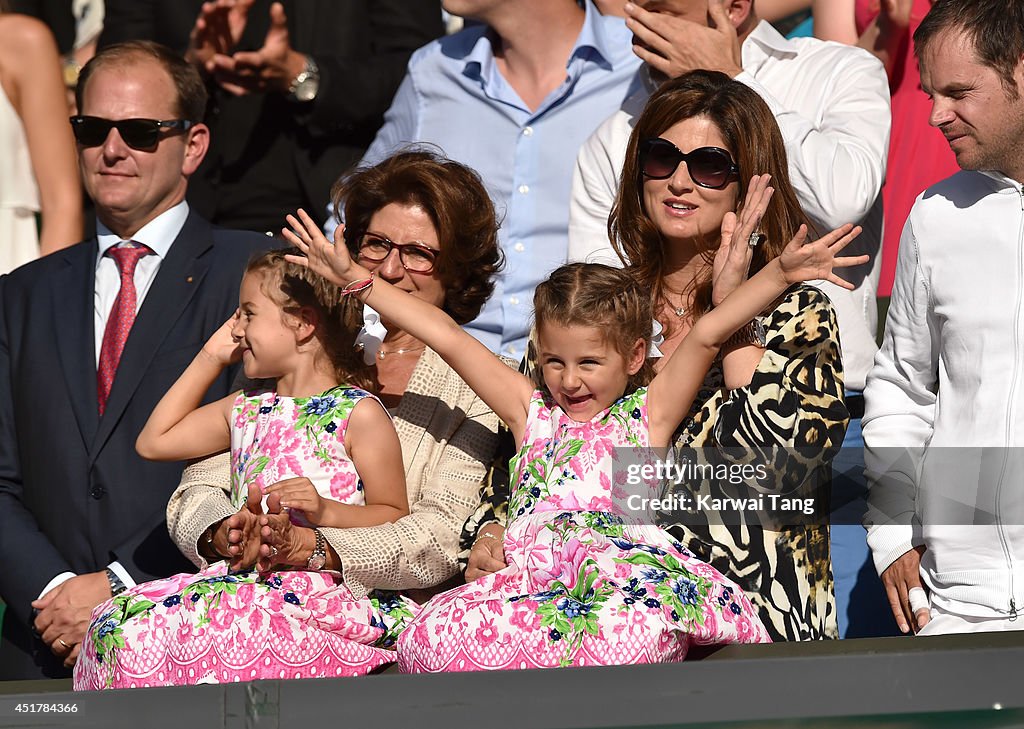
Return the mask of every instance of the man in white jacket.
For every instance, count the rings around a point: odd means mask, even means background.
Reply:
[[[963,171],[927,189],[917,200],[904,228],[883,345],[867,380],[863,426],[871,501],[868,540],[900,629],[928,634],[1023,629],[1024,599],[1024,493],[1019,445],[1024,445],[1024,129],[1024,4],[1017,0],[936,0],[914,37],[924,91],[933,99],[930,123],[944,133]]]

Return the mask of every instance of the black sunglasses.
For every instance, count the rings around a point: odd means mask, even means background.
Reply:
[[[185,131],[193,126],[194,122],[186,120],[158,120],[138,118],[131,119],[113,120],[98,117],[78,115],[69,118],[77,142],[87,148],[102,145],[106,140],[112,128],[116,128],[123,141],[131,148],[139,150],[151,150],[159,143],[161,129],[172,129]]]
[[[646,177],[659,180],[671,177],[675,172],[680,162],[686,162],[689,175],[693,182],[702,187],[712,189],[720,189],[739,178],[739,169],[727,151],[718,147],[701,147],[684,154],[669,141],[661,138],[651,138],[640,141],[639,154],[641,172]]]

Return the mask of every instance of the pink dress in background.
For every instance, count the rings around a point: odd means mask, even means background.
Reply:
[[[692,554],[654,523],[626,523],[612,498],[623,498],[613,486],[613,453],[642,455],[648,450],[646,388],[640,388],[584,424],[572,420],[542,392],[533,393],[522,448],[510,466],[513,488],[504,545],[508,568],[432,598],[398,638],[398,663],[405,672],[463,671],[652,663],[683,660],[691,646],[751,642],[771,642],[752,605],[738,586]]]
[[[286,570],[229,574],[226,562],[219,562],[197,574],[181,574],[139,585],[96,607],[73,674],[75,690],[183,685],[264,679],[328,677],[360,675],[394,661],[394,640],[419,607],[403,596],[376,592],[356,600],[336,572]],[[269,391],[240,394],[235,404],[232,432],[232,497],[237,506],[244,502],[249,483],[264,488],[287,477],[307,476],[324,497],[351,504],[364,504],[362,485],[343,444],[351,412],[360,400],[374,396],[362,390],[339,387],[310,398],[286,398]]]
[[[914,200],[926,188],[958,171],[955,157],[941,132],[927,124],[932,106],[921,88],[917,60],[914,54],[912,36],[931,6],[930,0],[913,0],[909,30],[905,43],[901,45],[894,60],[889,82],[891,95],[892,123],[886,178],[883,188],[884,224],[882,263],[878,296],[891,296],[900,237]],[[879,0],[856,0],[855,8],[857,33],[861,34],[879,13]]]

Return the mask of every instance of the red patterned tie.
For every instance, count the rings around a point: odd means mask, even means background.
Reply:
[[[112,384],[124,346],[136,316],[136,301],[137,297],[134,279],[134,274],[138,263],[141,258],[151,253],[150,249],[144,245],[132,243],[128,246],[115,247],[108,250],[108,254],[114,258],[120,272],[120,288],[107,320],[102,341],[97,373],[97,379],[99,414],[103,415]]]

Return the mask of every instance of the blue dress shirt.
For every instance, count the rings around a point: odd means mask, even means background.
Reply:
[[[632,35],[621,18],[602,15],[587,1],[585,22],[567,61],[565,81],[532,112],[499,72],[492,50],[492,35],[485,26],[474,26],[423,47],[412,56],[405,76],[382,127],[361,163],[370,165],[413,143],[435,144],[450,158],[470,166],[480,174],[495,205],[501,225],[500,241],[506,257],[505,270],[498,276],[493,296],[476,319],[465,328],[491,349],[514,358],[522,358],[531,323],[533,290],[553,269],[566,262],[569,207],[572,173],[578,150],[591,133],[629,97],[639,63],[631,49]],[[328,222],[328,234],[333,233],[334,221]]]

